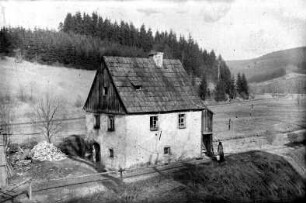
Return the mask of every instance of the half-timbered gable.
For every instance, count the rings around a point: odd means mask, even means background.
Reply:
[[[122,114],[125,114],[125,110],[123,105],[121,101],[120,100],[118,93],[115,86],[114,85],[111,77],[107,68],[104,63],[102,63],[101,68],[97,70],[91,89],[88,97],[86,102],[84,106],[84,108],[87,112],[98,113]]]

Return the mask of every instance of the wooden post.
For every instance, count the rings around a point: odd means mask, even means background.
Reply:
[[[5,186],[7,185],[8,175],[6,159],[6,154],[4,134],[2,133],[0,133],[0,188]]]
[[[28,192],[29,200],[32,200],[32,180],[29,185],[29,191]]]
[[[125,171],[125,170],[121,168],[119,170],[120,174],[120,178],[122,182],[123,180],[123,171]]]

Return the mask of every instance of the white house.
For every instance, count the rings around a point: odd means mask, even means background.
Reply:
[[[102,162],[109,169],[129,168],[161,163],[165,163],[203,156],[203,148],[210,150],[212,139],[212,113],[204,104],[193,87],[190,80],[180,61],[171,59],[163,59],[163,53],[158,52],[146,58],[110,57],[104,56],[101,66],[97,72],[84,107],[86,114],[86,122],[88,137],[96,141],[97,160]]]

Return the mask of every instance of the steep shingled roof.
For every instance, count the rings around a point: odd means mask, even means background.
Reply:
[[[167,59],[163,59],[163,67],[157,67],[152,58],[138,58],[116,57],[104,56],[103,58],[106,66],[108,69],[118,93],[128,113],[164,112],[187,110],[196,110],[207,109],[203,102],[199,97],[191,83],[190,79],[179,60]]]

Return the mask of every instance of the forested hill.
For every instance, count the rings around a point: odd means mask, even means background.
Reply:
[[[119,44],[119,46],[132,47],[134,50],[126,52],[116,49],[111,52],[104,53],[105,55],[142,56],[147,57],[147,54],[152,50],[165,52],[164,53],[165,58],[171,58],[180,59],[189,74],[193,74],[200,78],[205,73],[209,78],[211,80],[215,81],[217,76],[217,66],[220,62],[222,71],[228,74],[229,70],[222,58],[221,55],[217,58],[213,50],[209,52],[207,50],[200,48],[198,44],[189,36],[187,40],[184,36],[178,36],[173,31],[167,32],[167,31],[152,33],[152,31],[149,27],[148,29],[143,25],[138,29],[133,24],[122,21],[120,23],[112,22],[108,19],[104,19],[95,13],[91,15],[78,12],[74,15],[68,13],[64,21],[60,23],[59,28],[62,32],[69,33],[74,33],[89,36],[100,39],[100,40],[109,42],[112,44]]]
[[[220,62],[222,71],[228,73],[228,68],[221,56],[217,57],[213,50],[209,51],[203,49],[196,43],[190,35],[187,40],[184,36],[178,36],[172,31],[157,32],[153,34],[151,28],[147,29],[144,24],[140,28],[136,28],[133,24],[122,21],[119,23],[103,18],[95,13],[89,15],[78,12],[73,15],[68,13],[63,22],[59,24],[59,32],[39,29],[31,30],[27,30],[23,28],[10,28],[2,29],[2,38],[5,31],[7,35],[5,39],[0,41],[7,41],[6,46],[6,51],[4,46],[1,46],[2,52],[6,52],[12,55],[14,49],[20,48],[25,59],[31,60],[35,60],[42,63],[52,64],[57,62],[71,67],[86,69],[96,69],[102,55],[130,56],[147,57],[148,52],[152,50],[163,51],[165,58],[175,58],[181,60],[188,73],[200,77],[204,74],[211,80],[215,81],[217,77],[217,66]]]
[[[273,79],[282,77],[291,72],[302,74],[306,74],[306,47],[299,47],[297,48],[282,50],[266,54],[260,57],[248,60],[232,61],[227,61],[227,63],[233,73],[244,72],[249,80],[249,82],[259,83]]]
[[[13,56],[20,55],[23,59],[49,65],[62,65],[69,67],[91,70],[95,70],[100,64],[102,55],[137,57],[147,57],[149,52],[152,50],[164,52],[164,58],[171,58],[180,59],[189,75],[193,78],[201,78],[206,81],[217,84],[218,72],[218,66],[220,71],[218,83],[224,99],[224,93],[229,94],[231,86],[229,87],[233,79],[229,69],[220,54],[218,57],[213,50],[208,51],[200,47],[196,41],[190,36],[186,39],[185,36],[178,36],[172,31],[158,31],[153,34],[151,28],[146,28],[144,24],[140,28],[136,28],[133,24],[122,21],[120,23],[105,19],[95,13],[89,14],[78,12],[74,14],[68,13],[63,21],[59,25],[59,31],[41,29],[27,30],[21,27],[15,28],[2,28],[0,31],[0,52]]]

